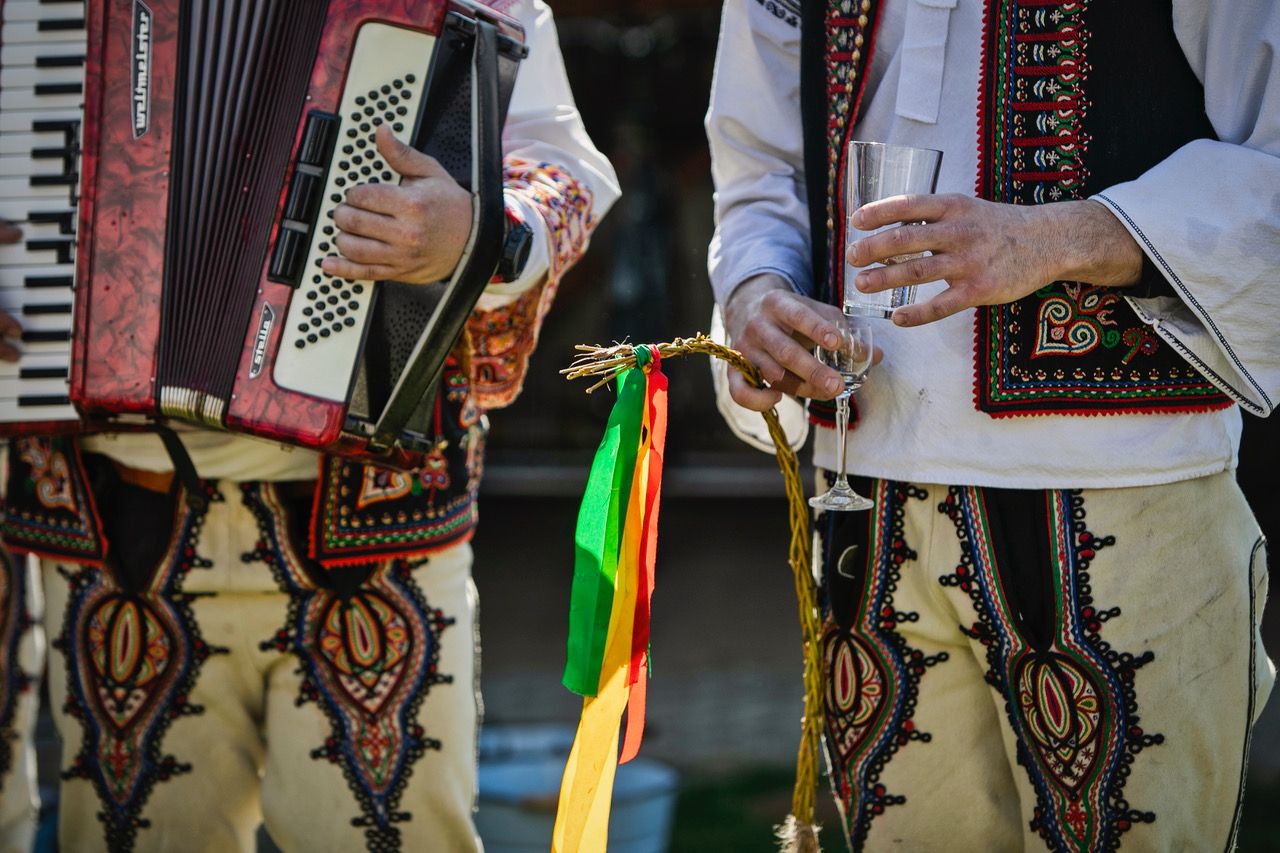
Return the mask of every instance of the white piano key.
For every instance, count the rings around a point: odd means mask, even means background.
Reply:
[[[38,149],[62,149],[68,147],[69,141],[65,132],[20,132],[0,133],[0,157],[16,155],[30,156],[32,152]]]
[[[82,66],[54,67],[16,66],[0,69],[0,89],[19,88],[32,88],[38,85],[56,84],[83,83],[85,74]]]
[[[67,378],[29,378],[0,376],[0,399],[31,395],[44,396],[67,396],[69,392],[69,382]]]
[[[27,177],[35,175],[57,175],[66,173],[69,159],[73,167],[77,166],[78,157],[68,150],[64,157],[45,157],[35,158],[29,153],[25,155],[0,155],[0,177]]]
[[[33,88],[0,89],[0,110],[36,110],[81,109],[84,99],[82,87],[77,85],[74,91],[69,92],[39,93]]]
[[[5,45],[27,44],[34,45],[43,45],[59,43],[74,43],[79,42],[82,46],[87,40],[87,33],[84,26],[84,18],[69,19],[47,23],[32,21],[5,21],[0,28],[0,37]],[[75,23],[78,19],[81,25],[77,28],[70,28],[62,25]]]
[[[74,221],[76,210],[69,202],[61,204],[35,199],[13,198],[0,199],[0,218],[12,222],[23,223],[33,217],[40,218],[45,217],[71,215]]]
[[[83,111],[80,107],[42,110],[13,110],[0,113],[0,133],[9,132],[33,132],[38,125],[48,123],[68,123],[78,125],[83,119]]]
[[[23,354],[18,362],[12,362],[0,361],[0,377],[14,379],[18,378],[23,372],[42,371],[69,371],[70,355],[69,351],[48,353]]]
[[[74,236],[62,234],[55,225],[34,225],[26,224],[22,226],[23,239],[16,243],[0,245],[0,266],[44,264],[42,265],[75,264],[75,249]]]
[[[31,265],[16,265],[9,267],[0,267],[0,290],[23,289],[33,290],[54,289],[67,289],[61,282],[73,275],[74,267],[70,264],[33,264]],[[54,282],[58,282],[55,287]]]
[[[84,2],[67,2],[51,3],[40,0],[7,0],[0,9],[0,19],[6,22],[15,21],[29,21],[75,19],[83,19],[86,13]]]
[[[24,315],[20,311],[6,312],[14,315],[14,319],[22,326],[23,332],[29,334],[34,333],[37,337],[50,336],[56,333],[70,333],[73,325],[73,318],[71,314],[49,315]],[[38,344],[57,343],[57,341],[40,339],[27,341],[28,344]],[[63,342],[64,349],[68,343]]]
[[[78,59],[82,64],[86,54],[86,37],[82,30],[79,39],[72,38],[55,41],[51,40],[35,43],[16,43],[5,40],[0,47],[0,67],[35,66],[38,59]]]
[[[44,186],[32,185],[31,178],[11,177],[0,177],[0,197],[22,197],[36,199],[60,199],[65,202],[70,199],[74,191],[78,189],[75,184],[59,184]]]
[[[17,306],[24,315],[70,318],[73,301],[70,294],[66,288],[26,288],[19,290],[0,290],[0,307],[7,305]],[[70,326],[70,319],[64,319],[62,324]]]
[[[28,291],[43,291],[51,288],[51,283],[58,279],[64,279],[74,272],[74,264],[27,264],[29,265],[0,266],[0,291],[10,291],[10,289],[28,289]],[[60,283],[58,288],[65,289]]]
[[[0,400],[0,423],[35,423],[47,421],[59,421],[78,420],[78,414],[72,405],[50,406],[29,406],[19,407],[16,401],[6,401]]]

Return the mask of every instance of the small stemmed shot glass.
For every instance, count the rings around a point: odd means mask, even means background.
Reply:
[[[837,424],[838,474],[836,481],[825,493],[808,499],[810,506],[823,510],[846,511],[868,510],[874,506],[872,501],[854,491],[849,485],[846,472],[846,440],[850,410],[850,398],[863,383],[873,361],[872,320],[844,311],[838,324],[839,342],[835,349],[817,348],[815,354],[822,363],[836,370],[843,378],[843,389],[835,399]]]

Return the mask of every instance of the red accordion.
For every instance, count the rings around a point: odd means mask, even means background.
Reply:
[[[503,235],[501,129],[519,61],[525,54],[522,30],[513,20],[466,0],[89,0],[70,382],[70,402],[94,428],[169,418],[315,448],[403,463],[432,442],[429,411],[446,359],[498,262]],[[452,279],[431,286],[335,279],[320,270],[321,258],[334,253],[332,211],[352,185],[400,180],[376,153],[373,136],[381,124],[440,162],[473,196],[473,235]]]

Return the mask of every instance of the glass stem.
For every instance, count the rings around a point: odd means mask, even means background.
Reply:
[[[850,410],[849,405],[850,392],[844,392],[837,399],[837,442],[838,476],[833,489],[849,492],[850,488],[846,474],[846,440]]]

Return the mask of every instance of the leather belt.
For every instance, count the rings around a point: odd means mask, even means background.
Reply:
[[[133,468],[113,460],[112,462],[122,482],[150,491],[167,494],[171,489],[174,478],[174,471],[151,471]]]

